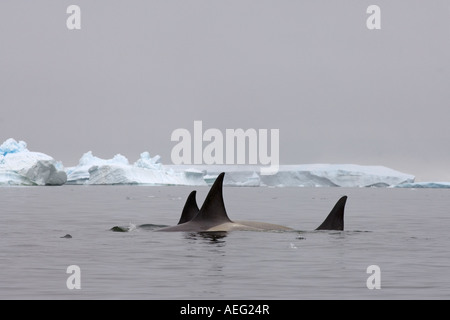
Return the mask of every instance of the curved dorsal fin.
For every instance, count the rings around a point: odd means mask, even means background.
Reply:
[[[227,222],[232,222],[229,218],[226,211],[223,198],[223,182],[225,173],[221,173],[216,179],[207,196],[199,212],[192,220],[193,221],[207,223],[211,223],[216,225]]]
[[[179,224],[181,224],[190,221],[198,214],[199,210],[196,200],[196,192],[194,189],[189,195],[184,206],[181,217],[178,223]]]
[[[327,217],[324,221],[316,230],[340,230],[340,231],[344,230],[344,211],[347,198],[347,196],[342,196],[338,201]]]

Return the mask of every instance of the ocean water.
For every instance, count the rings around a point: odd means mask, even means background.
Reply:
[[[231,219],[264,221],[288,226],[300,231],[292,232],[261,232],[239,231],[216,234],[155,232],[155,227],[135,228],[140,225],[172,225],[177,223],[185,200],[192,188],[180,187],[106,186],[65,186],[61,187],[0,187],[0,299],[293,299],[450,299],[450,209],[450,191],[439,189],[393,189],[297,188],[224,188],[225,204]],[[348,195],[344,232],[315,231],[341,195]],[[66,269],[72,265],[79,266],[81,289],[69,290],[66,283],[69,277]],[[379,277],[380,289],[367,289],[367,267],[377,265],[380,269]],[[129,226],[131,231],[123,233],[109,231],[113,226]],[[197,187],[199,205],[209,190]],[[73,238],[60,238],[69,233]]]

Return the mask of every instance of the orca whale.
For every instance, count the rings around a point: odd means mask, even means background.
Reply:
[[[194,189],[189,195],[186,201],[185,205],[183,209],[182,214],[178,223],[178,225],[185,223],[192,220],[198,213],[200,210],[198,207],[196,200],[196,192]]]
[[[192,191],[188,197],[182,212],[178,225],[160,229],[155,231],[161,231],[172,232],[176,231],[195,232],[214,232],[219,231],[224,232],[236,230],[257,231],[294,231],[294,229],[279,225],[261,222],[249,221],[233,221],[229,218],[225,208],[223,197],[223,182],[225,173],[221,173],[217,178],[210,190],[201,208],[199,210],[196,200],[196,191]],[[344,230],[344,212],[347,196],[343,196],[338,201],[327,217],[323,222],[316,230]]]

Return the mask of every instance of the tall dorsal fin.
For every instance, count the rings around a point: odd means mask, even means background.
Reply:
[[[232,222],[229,218],[226,211],[223,198],[223,182],[225,173],[221,173],[216,179],[207,196],[198,214],[191,220],[194,221],[204,223],[210,223],[216,225],[227,222]]]
[[[181,224],[190,221],[199,213],[199,209],[196,200],[196,192],[194,189],[189,195],[184,206],[181,217],[178,223],[179,224]]]
[[[347,196],[342,196],[338,201],[327,217],[324,221],[316,230],[340,230],[340,231],[344,230],[344,211],[347,198]]]

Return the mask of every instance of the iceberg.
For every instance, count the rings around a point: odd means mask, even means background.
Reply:
[[[142,153],[137,161],[131,165],[126,157],[118,154],[111,159],[101,159],[93,155],[91,151],[86,153],[81,157],[78,166],[66,169],[68,179],[67,184],[101,185],[119,185],[123,184],[142,185],[178,185],[201,186],[211,185],[221,172],[227,172],[224,185],[233,186],[258,187],[262,186],[271,187],[389,187],[407,183],[413,183],[415,179],[414,175],[407,174],[382,166],[365,166],[350,164],[339,165],[333,164],[281,165],[277,173],[273,175],[261,175],[260,166],[200,165],[163,165],[159,156],[151,157],[148,152]]]
[[[445,189],[450,188],[450,182],[413,182],[409,183],[404,183],[394,186],[396,188],[434,188]]]
[[[406,183],[413,183],[415,179],[414,175],[407,174],[382,166],[365,166],[350,164],[306,164],[304,165],[281,165],[278,172],[273,175],[260,175],[260,166],[226,166],[219,165],[206,166],[198,165],[189,167],[201,171],[206,172],[204,178],[207,183],[211,184],[221,171],[227,172],[223,185],[232,186],[245,186],[292,187],[388,187]],[[167,166],[176,171],[182,171],[184,166],[178,165],[176,166]]]
[[[28,151],[26,142],[22,141],[18,142],[12,138],[5,141],[0,147],[0,185],[15,185],[19,186],[44,185],[61,185],[65,184],[67,180],[67,176],[61,163],[54,160],[51,156],[37,152]]]
[[[0,186],[9,186],[7,185],[14,186],[33,186],[38,185],[26,177],[20,174],[13,171],[8,170],[0,169]]]
[[[164,166],[160,161],[160,156],[151,157],[149,152],[143,152],[135,163],[131,165],[126,157],[118,154],[111,159],[103,159],[95,157],[90,150],[82,156],[79,162],[78,166],[65,169],[68,177],[67,184],[100,185],[197,185],[207,185],[203,178],[204,172],[193,170],[185,170],[181,172],[177,172]]]
[[[82,155],[77,166],[65,168],[50,156],[43,153],[28,151],[26,142],[9,139],[0,146],[0,185],[18,185],[22,186],[43,185],[149,185],[204,186],[212,184],[218,175],[222,172],[227,172],[224,183],[227,186],[264,187],[388,187],[411,188],[450,188],[450,183],[415,183],[415,177],[383,166],[366,166],[351,164],[324,164],[280,165],[278,173],[271,175],[261,175],[261,166],[237,165],[164,165],[158,155],[152,157],[149,152],[141,153],[139,159],[132,164],[125,156],[118,154],[110,159],[104,159],[97,157],[90,151]]]
[[[414,182],[415,178],[413,175],[407,174],[382,166],[366,166],[351,164],[311,164],[307,165],[294,165],[284,166],[275,176],[262,176],[262,183],[266,185],[287,186],[329,187],[386,187],[407,182]]]
[[[111,165],[113,166],[126,167],[130,165],[127,158],[119,154],[118,154],[111,159],[102,159],[94,156],[91,150],[83,155],[79,161],[79,163],[76,167],[72,167],[66,168],[67,180],[67,184],[89,184],[90,175],[89,170],[94,167],[98,167]]]

